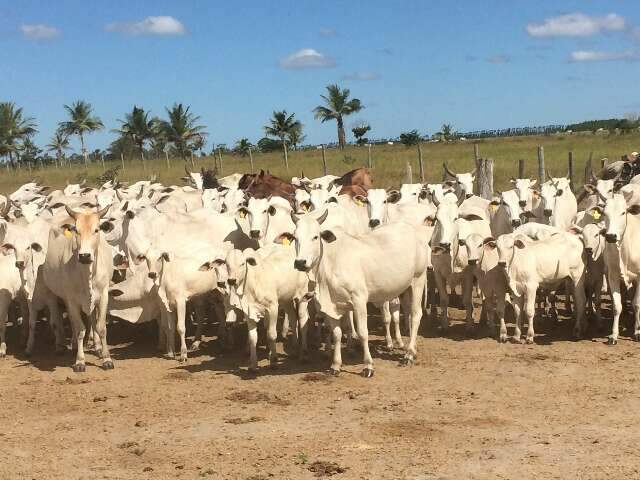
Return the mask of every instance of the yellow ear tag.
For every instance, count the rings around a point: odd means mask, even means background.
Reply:
[[[282,244],[286,246],[289,246],[291,243],[290,239],[286,237],[285,236],[282,240]]]
[[[599,220],[601,217],[601,215],[599,211],[595,210],[592,212],[592,216],[595,220]]]
[[[489,207],[491,212],[495,212],[498,208],[498,205],[496,204],[490,204]]]
[[[66,228],[64,230],[64,236],[68,238],[71,238],[72,236],[72,231],[70,229]]]
[[[362,207],[366,204],[359,199],[356,199],[355,201],[358,206]]]

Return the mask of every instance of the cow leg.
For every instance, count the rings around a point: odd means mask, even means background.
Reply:
[[[267,324],[265,325],[267,330],[267,338],[269,353],[270,368],[277,368],[277,342],[278,334],[277,330],[278,310],[278,303],[276,302],[270,306],[266,316]],[[291,314],[291,310],[287,309],[287,313]],[[289,321],[286,326],[288,331],[289,325]],[[282,333],[285,333],[284,329]]]
[[[78,373],[86,371],[84,349],[84,340],[86,332],[86,327],[83,320],[80,308],[76,305],[72,304],[68,304],[67,309],[74,335],[74,339],[76,346],[76,361],[73,367],[73,371]]]
[[[634,321],[634,327],[633,340],[637,342],[640,341],[640,284],[636,283],[634,295],[633,299]]]
[[[162,315],[158,320],[157,318],[158,334],[158,338],[157,349],[159,352],[166,353],[167,347],[167,319]]]
[[[608,271],[607,276],[608,283],[610,288],[613,312],[613,318],[612,331],[608,339],[608,345],[616,345],[618,340],[619,332],[619,321],[622,310],[622,301],[620,287],[620,279],[612,272]]]
[[[192,351],[198,350],[202,341],[203,330],[204,328],[205,311],[206,301],[200,298],[193,301],[194,304],[195,316],[197,320],[197,325],[195,334],[194,341],[191,346]]]
[[[372,359],[369,348],[368,339],[368,321],[366,299],[359,299],[354,302],[354,314],[357,331],[363,350],[363,359],[364,367],[361,373],[363,377],[368,378],[372,377],[374,372]]]
[[[10,306],[11,300],[8,295],[0,294],[0,354],[0,358],[4,358],[6,355],[6,326],[8,318],[8,313]]]
[[[496,294],[496,311],[495,309],[496,316],[499,320],[499,334],[498,338],[500,343],[506,343],[508,339],[508,333],[505,321],[505,292],[500,292]]]
[[[394,327],[394,335],[397,348],[403,349],[405,348],[401,333],[400,326],[400,301],[397,297],[389,302],[389,306],[391,317],[391,322]],[[405,314],[405,319],[409,316]],[[409,330],[411,330],[411,325],[409,325]]]
[[[188,350],[186,344],[186,299],[182,298],[178,298],[176,301],[176,317],[177,315],[176,329],[180,339],[180,362],[187,362],[187,354]]]
[[[572,289],[573,285],[570,280],[566,280],[568,281],[565,281],[565,308],[567,312],[568,316],[572,314],[572,304],[571,299]]]
[[[586,331],[585,306],[586,308],[585,287],[585,280],[583,272],[582,272],[579,278],[572,283],[571,288],[574,299],[576,319],[574,329],[574,336],[577,338],[581,338]],[[568,291],[566,295],[569,295]]]
[[[298,328],[299,333],[298,350],[299,359],[305,363],[308,359],[308,329],[309,323],[308,302],[305,300],[300,300],[297,306]]]
[[[390,331],[391,319],[391,315],[389,302],[388,301],[378,305],[380,309],[382,314],[385,331],[385,338],[386,348],[390,351],[392,351],[394,347],[393,342]]]
[[[35,339],[35,334],[37,319],[37,310],[33,301],[29,310],[28,322],[29,326],[28,337],[26,346],[25,350],[25,354],[28,356],[32,355]]]
[[[95,313],[96,317],[94,328],[94,330],[99,338],[99,342],[102,361],[102,368],[107,370],[115,368],[113,362],[110,356],[107,340],[107,326],[106,322],[108,303],[108,289],[106,289],[102,292],[97,309]],[[97,343],[95,347],[99,347]]]
[[[332,338],[331,338],[333,346],[332,359],[332,363],[330,369],[330,373],[335,376],[339,375],[341,368],[342,363],[341,352],[341,344],[342,336],[341,319],[337,319],[329,318],[329,324],[331,331]]]
[[[354,323],[354,313],[349,311],[346,315],[349,323],[349,331],[347,334],[347,348],[355,348],[355,343],[361,341],[358,334],[357,329]]]
[[[466,313],[466,334],[471,335],[474,329],[473,306],[473,275],[465,274],[463,278],[463,302],[465,307]]]
[[[163,308],[162,312],[162,316],[165,330],[166,334],[166,345],[165,349],[166,353],[165,357],[169,359],[175,359],[174,347],[175,349],[175,337],[176,321],[175,312],[170,312]]]
[[[535,296],[537,288],[536,286],[528,286],[524,295],[525,302],[524,305],[524,314],[526,315],[528,326],[526,341],[527,344],[534,344],[534,334],[535,336],[534,327],[535,305]]]
[[[257,322],[248,317],[247,316],[247,321],[248,337],[247,341],[249,349],[249,364],[248,369],[249,373],[254,374],[257,372],[257,352],[256,352],[258,337]]]
[[[405,315],[409,314],[411,322],[410,333],[410,340],[403,361],[406,365],[414,362],[417,357],[417,337],[422,316],[421,296],[424,289],[424,283],[426,279],[425,274],[414,279],[410,288],[402,294],[400,298]]]
[[[288,315],[288,312],[285,312],[283,316],[283,320],[282,324],[281,335],[282,340],[285,341],[287,340],[289,331],[291,326],[291,320]],[[276,329],[277,331],[277,326]]]
[[[524,311],[524,302],[525,298],[524,294],[518,297],[512,297],[512,302],[515,308],[517,306],[515,317],[515,327],[513,339],[516,342],[520,342],[522,335],[521,329],[522,327],[522,315]]]
[[[434,272],[435,280],[436,284],[439,294],[440,299],[441,317],[441,328],[444,334],[448,330],[449,326],[448,314],[449,298],[446,286],[446,279],[442,275],[437,272]]]

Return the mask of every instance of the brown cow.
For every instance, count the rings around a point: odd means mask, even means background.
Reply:
[[[339,185],[343,187],[339,194],[344,194],[355,195],[361,193],[351,193],[350,190],[344,187],[357,186],[364,190],[366,196],[366,191],[373,186],[373,179],[370,170],[364,167],[360,167],[346,173],[341,177],[332,182],[336,185]]]
[[[268,198],[271,196],[278,196],[286,199],[292,203],[296,188],[295,186],[281,179],[261,170],[259,174],[253,176],[250,181],[248,174],[242,177],[239,183],[240,189],[246,184],[245,192],[256,198]]]

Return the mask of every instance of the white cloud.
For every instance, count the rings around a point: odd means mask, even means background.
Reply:
[[[283,59],[279,61],[280,67],[287,69],[323,68],[334,67],[335,65],[335,60],[331,57],[322,54],[315,49],[305,48],[295,52]]]
[[[590,36],[607,31],[620,31],[625,29],[626,25],[625,18],[615,13],[611,13],[601,17],[587,15],[582,13],[577,12],[558,16],[546,18],[542,23],[531,23],[526,26],[527,33],[533,37],[551,37],[566,36],[571,37]]]
[[[321,28],[319,31],[320,35],[326,37],[332,37],[336,35],[337,33],[337,31],[333,28]]]
[[[377,80],[381,77],[378,73],[374,72],[355,72],[355,73],[344,75],[341,79],[348,81],[370,81]]]
[[[27,24],[19,26],[24,37],[34,40],[48,40],[53,39],[59,37],[61,33],[58,29],[54,27],[41,24]]]
[[[488,63],[499,64],[505,64],[511,62],[511,57],[507,55],[501,54],[500,55],[496,55],[487,59]]]
[[[605,61],[628,60],[634,60],[640,58],[637,54],[632,51],[619,52],[587,51],[582,50],[571,52],[569,59],[572,62],[590,62]]]
[[[170,16],[149,16],[138,22],[116,22],[105,25],[105,30],[112,32],[117,32],[129,35],[183,35],[187,32],[185,26],[178,20]]]

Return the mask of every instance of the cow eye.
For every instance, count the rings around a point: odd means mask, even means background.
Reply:
[[[312,240],[316,241],[314,240],[318,240],[319,237],[317,236],[318,235],[314,236]]]
[[[387,200],[384,200],[383,203],[386,204],[387,202]]]

